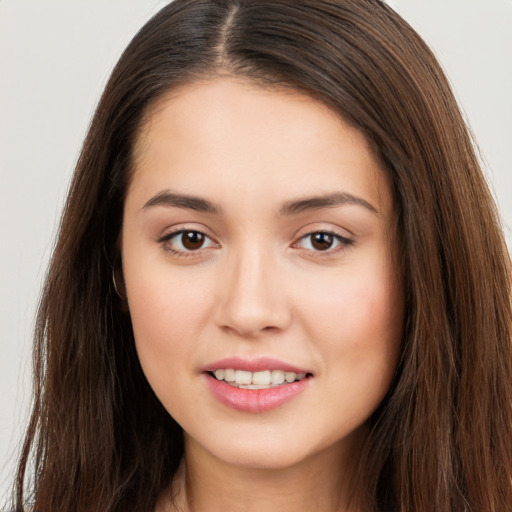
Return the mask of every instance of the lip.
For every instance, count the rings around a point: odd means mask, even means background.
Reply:
[[[284,384],[267,389],[253,390],[233,387],[223,381],[219,381],[207,373],[202,374],[206,380],[207,385],[214,397],[227,407],[240,411],[254,413],[262,413],[279,407],[292,400],[306,389],[312,378],[305,378],[299,381]]]
[[[312,372],[273,358],[242,359],[237,357],[232,357],[219,360],[210,364],[202,369],[206,384],[212,395],[225,406],[238,411],[254,413],[262,413],[279,407],[292,400],[307,389],[312,379]],[[255,390],[238,388],[216,379],[209,373],[217,369],[232,369],[230,368],[254,372],[268,370],[282,370],[286,372],[303,373],[309,374],[309,376],[299,381],[288,383],[266,389]]]
[[[212,372],[218,369],[236,369],[253,372],[268,370],[282,370],[286,372],[302,373],[311,374],[312,372],[306,369],[300,368],[277,359],[264,357],[253,359],[244,359],[237,357],[231,357],[219,360],[205,366],[202,370],[204,372]]]

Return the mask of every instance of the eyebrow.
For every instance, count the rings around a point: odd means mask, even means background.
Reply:
[[[167,206],[187,209],[216,215],[220,215],[222,212],[221,208],[209,201],[205,199],[193,196],[175,193],[165,190],[155,195],[144,204],[143,209],[158,206]]]
[[[360,206],[380,216],[380,212],[374,206],[364,199],[345,192],[337,192],[331,194],[309,197],[297,200],[287,201],[281,208],[279,212],[281,216],[295,215],[305,211],[318,209],[348,205],[353,205]]]
[[[380,213],[374,206],[364,199],[345,192],[336,192],[330,194],[308,197],[285,202],[279,211],[279,216],[287,216],[296,215],[311,210],[348,205],[354,205],[362,207],[380,216]],[[160,192],[147,201],[142,208],[143,210],[149,208],[157,206],[164,206],[182,208],[217,215],[222,214],[222,209],[213,203],[205,199],[199,197],[183,194],[174,193],[168,190]]]

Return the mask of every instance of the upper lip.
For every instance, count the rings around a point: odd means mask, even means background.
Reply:
[[[311,374],[311,372],[307,370],[277,359],[264,357],[253,359],[245,359],[238,357],[228,357],[211,363],[201,369],[204,372],[212,372],[218,369],[236,369],[253,372],[268,370],[282,370],[286,372],[303,373],[307,373]]]

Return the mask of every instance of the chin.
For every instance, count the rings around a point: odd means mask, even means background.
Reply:
[[[239,436],[229,435],[222,439],[217,438],[213,444],[211,439],[200,444],[211,456],[225,464],[235,467],[258,470],[280,470],[290,468],[306,462],[315,454],[334,448],[329,442],[326,447],[311,443],[312,436],[301,436],[294,438],[290,435],[276,435],[266,432],[260,432],[258,436]]]

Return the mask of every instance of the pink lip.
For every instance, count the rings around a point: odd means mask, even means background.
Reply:
[[[291,383],[286,383],[272,388],[256,390],[237,388],[228,384],[223,381],[219,381],[207,373],[204,374],[208,387],[214,396],[223,404],[233,409],[244,412],[259,413],[274,409],[288,402],[305,390],[312,378],[307,378]]]
[[[235,357],[219,360],[208,365],[202,369],[208,388],[221,403],[235,410],[255,413],[268,411],[276,408],[288,402],[305,390],[311,381],[311,377],[290,383],[284,383],[278,386],[266,389],[254,390],[239,388],[230,385],[223,381],[219,381],[208,373],[220,369],[236,369],[254,372],[268,370],[281,370],[288,372],[312,374],[308,370],[300,368],[273,358],[260,358],[249,360]]]
[[[297,367],[276,359],[270,358],[259,358],[250,360],[237,357],[232,357],[219,360],[208,365],[201,370],[204,372],[211,372],[220,369],[238,369],[253,372],[268,370],[282,370],[286,372],[303,373],[312,373],[307,370]]]

